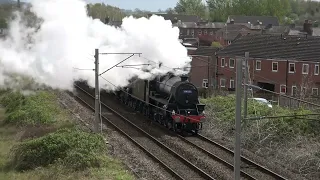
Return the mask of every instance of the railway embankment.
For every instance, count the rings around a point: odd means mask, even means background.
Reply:
[[[289,179],[320,179],[319,169],[320,161],[320,135],[319,131],[320,125],[320,119],[319,112],[314,112],[303,108],[295,109],[284,108],[275,105],[271,108],[263,104],[258,103],[254,101],[248,101],[248,118],[257,117],[261,117],[261,119],[243,121],[242,126],[241,139],[242,155],[249,157],[253,160],[267,166],[270,169],[292,178]],[[207,120],[204,122],[202,134],[217,141],[233,150],[234,146],[235,104],[235,96],[218,96],[202,100],[206,105],[206,110]]]
[[[80,116],[66,108],[66,100],[59,92],[47,91],[39,91],[35,93],[23,94],[19,92],[4,91],[0,93],[0,164],[0,179],[30,179],[34,180],[41,179],[102,179],[134,179],[134,175],[118,160],[109,154],[109,148],[103,136],[92,133],[88,127],[88,123],[82,123],[82,119],[87,117]],[[85,111],[77,109],[82,112]]]

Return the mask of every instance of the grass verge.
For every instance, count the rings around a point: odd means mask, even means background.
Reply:
[[[273,106],[273,108],[269,108],[265,105],[252,100],[248,102],[248,117],[267,116],[284,116],[291,115],[294,117],[276,118],[267,118],[259,120],[248,120],[241,133],[242,144],[244,148],[265,158],[270,159],[283,165],[292,171],[310,179],[318,179],[320,175],[319,169],[320,165],[320,130],[320,117],[318,116],[295,117],[294,115],[313,114],[315,113],[305,109],[290,109],[277,106]],[[206,99],[201,99],[202,103],[206,104],[206,114],[208,118],[204,125],[204,133],[215,138],[220,138],[225,140],[232,144],[234,140],[235,110],[235,95],[230,95],[228,96],[218,96]]]
[[[6,180],[17,179],[21,180],[28,179],[36,180],[45,179],[78,179],[82,180],[111,179],[134,179],[131,173],[127,172],[120,162],[108,156],[103,138],[99,135],[94,134],[81,130],[71,122],[69,114],[59,106],[54,93],[45,91],[38,92],[40,93],[24,96],[19,93],[6,92],[1,94],[0,101],[3,107],[0,110],[0,180]]]

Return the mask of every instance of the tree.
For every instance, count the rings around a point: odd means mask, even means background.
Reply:
[[[233,14],[232,9],[232,1],[230,0],[207,0],[207,1],[209,12],[210,19],[213,21],[217,21],[221,22],[222,21],[226,21],[226,20],[229,15]]]
[[[206,5],[201,1],[203,0],[179,0],[179,1],[174,9],[178,14],[195,15],[200,16],[198,17],[205,18],[206,16]]]
[[[7,28],[7,23],[5,19],[4,18],[0,18],[0,28]]]
[[[214,47],[220,48],[223,47],[219,42],[213,41],[215,42],[212,42],[211,46]]]
[[[176,13],[174,9],[173,8],[169,8],[164,11],[168,14],[175,14]]]

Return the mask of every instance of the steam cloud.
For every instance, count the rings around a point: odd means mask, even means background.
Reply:
[[[125,86],[130,78],[137,75],[141,78],[148,78],[153,74],[159,73],[163,74],[173,70],[167,67],[184,67],[191,61],[187,54],[187,50],[181,44],[178,39],[179,33],[179,29],[172,26],[171,21],[166,21],[161,17],[157,16],[153,16],[149,19],[144,18],[136,19],[132,17],[124,17],[121,29],[106,25],[99,20],[87,16],[86,7],[86,3],[81,0],[31,0],[32,7],[31,10],[36,16],[42,20],[40,28],[27,26],[21,14],[17,13],[15,19],[9,23],[9,36],[4,40],[0,40],[0,85],[4,86],[4,80],[9,78],[8,74],[22,74],[25,76],[31,77],[38,83],[42,83],[53,88],[66,89],[72,89],[74,80],[81,78],[87,80],[90,86],[94,86],[94,72],[90,70],[78,70],[74,68],[87,69],[94,69],[94,49],[98,47],[100,52],[108,53],[142,53],[141,57],[136,55],[119,65],[120,66],[126,65],[151,64],[150,66],[144,67],[150,69],[152,74],[141,71],[142,66],[136,66],[133,68],[124,68],[118,67],[114,68],[102,75],[103,77],[117,86]],[[116,64],[130,55],[99,55],[100,62],[99,69],[100,73]],[[100,87],[108,89],[114,89],[114,86],[105,81],[100,78]],[[159,63],[164,64],[159,69]]]

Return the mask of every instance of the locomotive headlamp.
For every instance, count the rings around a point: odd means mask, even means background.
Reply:
[[[173,109],[172,114],[173,115],[175,115],[175,111]]]

